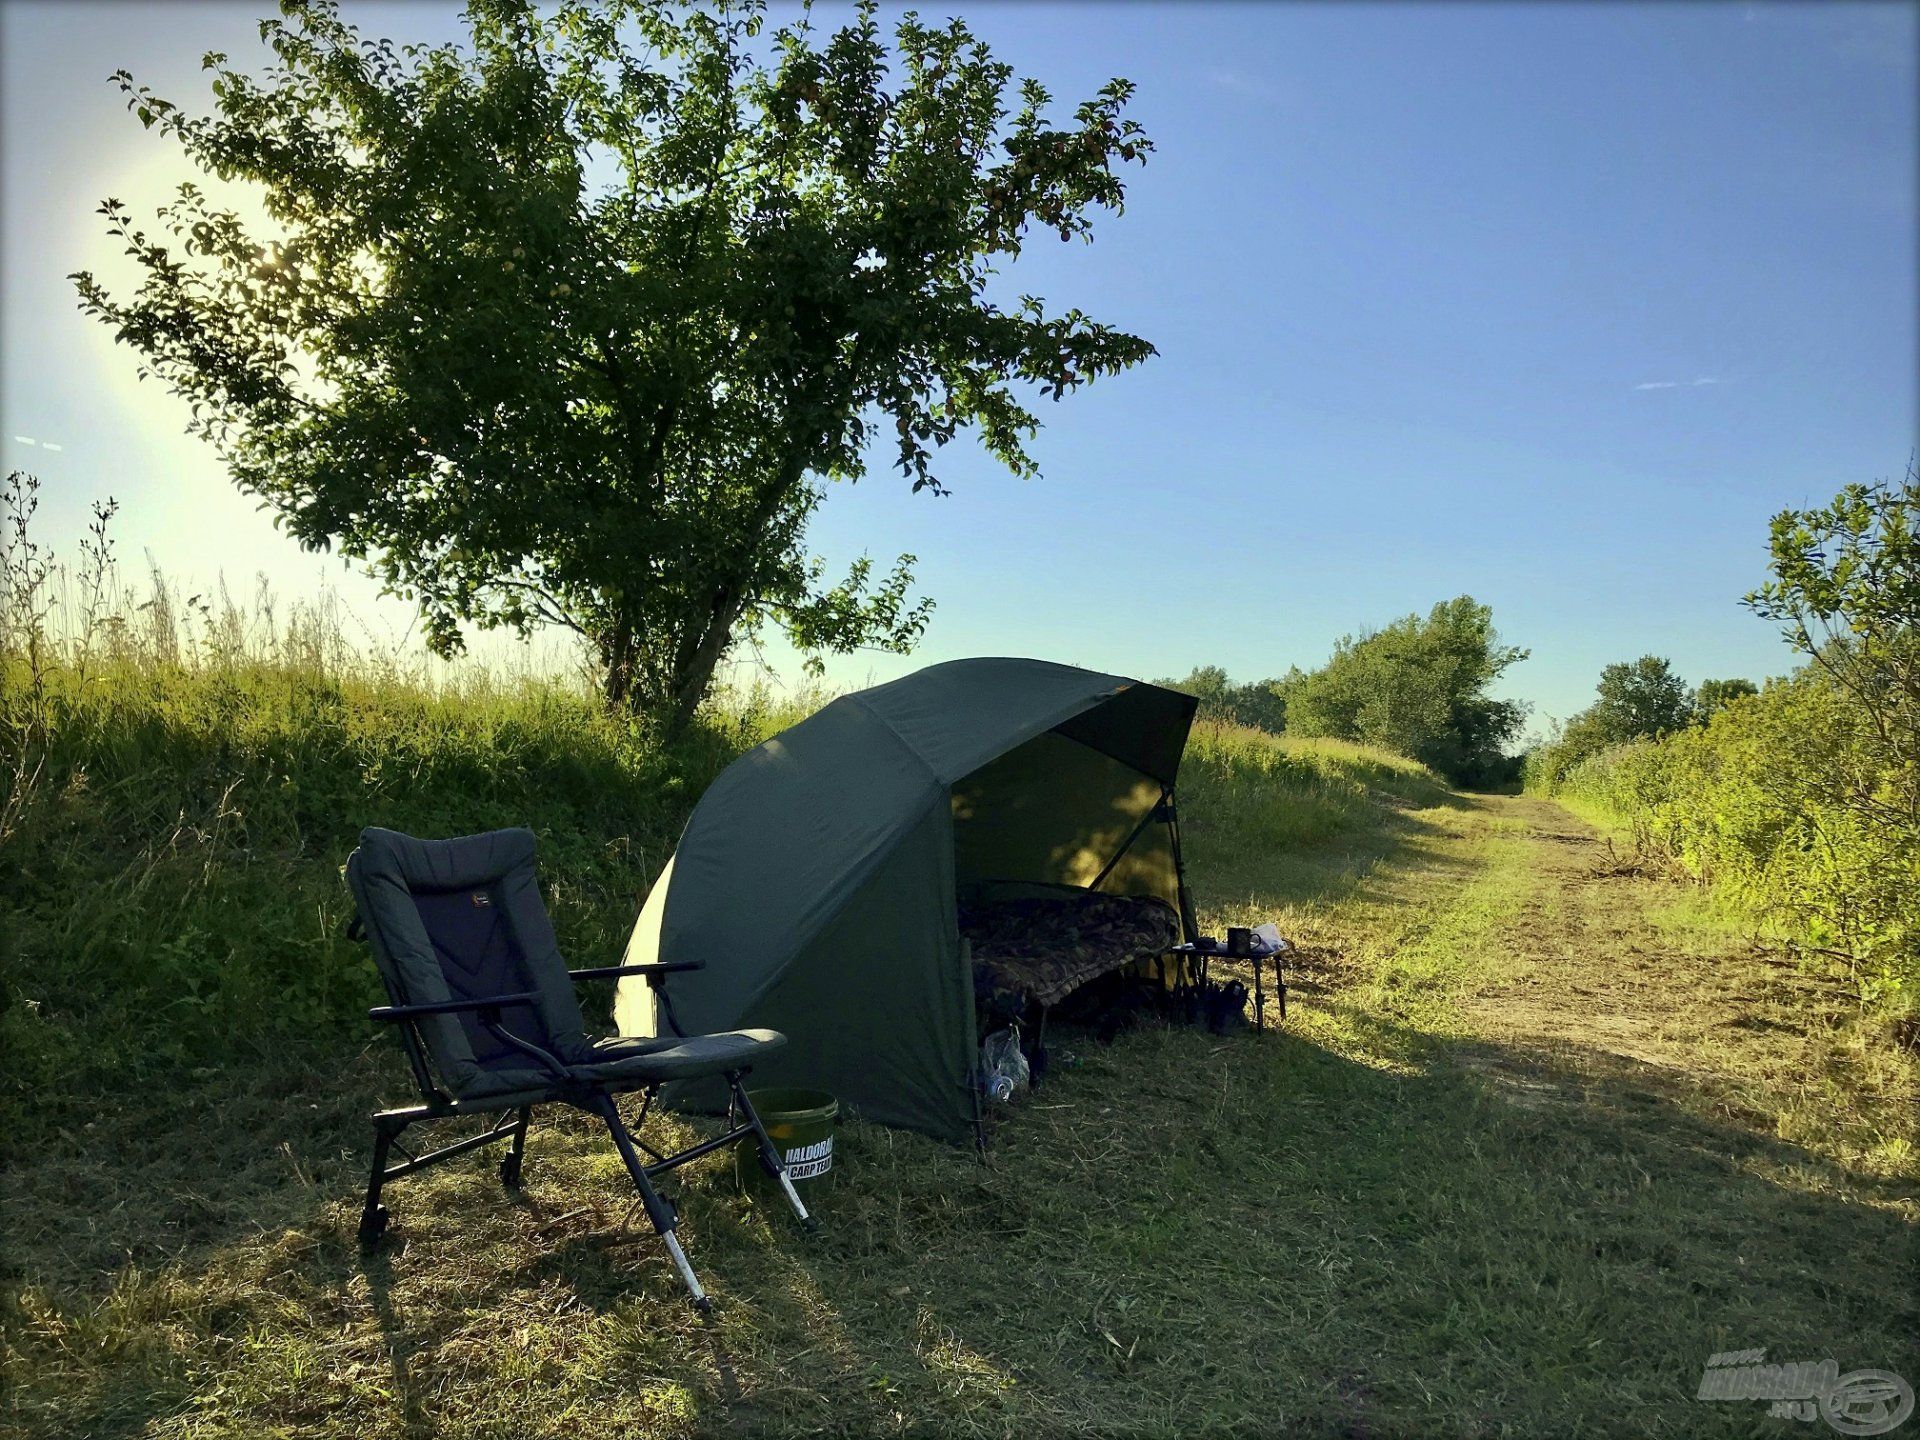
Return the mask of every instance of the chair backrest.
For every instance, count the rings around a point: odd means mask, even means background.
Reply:
[[[532,991],[535,1002],[502,1009],[504,1028],[568,1061],[586,1050],[582,1016],[538,888],[532,831],[511,829],[445,840],[424,840],[370,826],[347,863],[347,876],[379,971],[395,1005],[419,1004]],[[475,1012],[420,1017],[415,1030],[443,1090],[459,1095],[496,1073],[524,1071],[535,1063],[488,1032]]]

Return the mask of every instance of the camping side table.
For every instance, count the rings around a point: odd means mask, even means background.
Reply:
[[[1191,1002],[1196,1008],[1203,1002],[1210,961],[1215,958],[1245,960],[1252,965],[1254,983],[1255,1029],[1264,1031],[1264,996],[1262,972],[1263,961],[1272,960],[1280,1021],[1286,1019],[1286,992],[1281,961],[1293,948],[1283,937],[1275,949],[1245,956],[1231,956],[1223,944],[1203,937],[1202,941],[1189,942],[1169,948],[1166,953],[1176,958],[1178,979],[1175,991],[1191,997]]]

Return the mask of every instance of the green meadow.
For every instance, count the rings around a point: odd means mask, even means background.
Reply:
[[[439,835],[523,822],[539,832],[551,910],[573,964],[610,963],[700,789],[728,759],[814,702],[734,695],[666,749],[560,680],[432,676],[361,656],[311,611],[279,624],[130,610],[82,643],[6,655],[5,970],[4,1406],[21,1436],[944,1434],[1288,1432],[1331,1435],[1752,1434],[1761,1407],[1692,1398],[1710,1353],[1765,1343],[1780,1357],[1911,1365],[1920,1198],[1913,1059],[1877,1039],[1848,989],[1653,868],[1621,863],[1621,843],[1544,798],[1466,794],[1385,751],[1202,723],[1181,780],[1191,868],[1207,926],[1273,918],[1302,945],[1284,1026],[1239,1038],[1146,1024],[1105,1045],[1067,1031],[1049,1083],[997,1119],[988,1157],[853,1122],[810,1241],[714,1157],[686,1170],[676,1196],[719,1313],[703,1328],[686,1305],[601,1135],[562,1114],[535,1123],[522,1192],[503,1191],[485,1154],[394,1184],[389,1238],[363,1253],[354,1236],[372,1109],[408,1097],[400,1050],[364,1018],[381,996],[365,951],[347,942],[341,864],[365,822]]]

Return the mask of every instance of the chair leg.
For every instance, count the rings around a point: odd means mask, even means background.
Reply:
[[[521,1179],[526,1135],[530,1118],[531,1106],[522,1106],[518,1112],[517,1122],[513,1130],[508,1153],[501,1161],[500,1172],[503,1184],[510,1189],[518,1189]]]
[[[661,1238],[696,1309],[704,1316],[711,1315],[712,1303],[700,1284],[676,1236],[677,1216],[672,1206],[655,1189],[614,1102],[609,1096],[601,1095],[593,1101],[593,1108],[605,1121],[616,1148],[638,1191],[651,1223]]]
[[[369,1181],[357,1236],[363,1245],[371,1246],[379,1240],[386,1229],[389,1218],[387,1208],[380,1202],[389,1150],[398,1130],[381,1116],[374,1119],[375,1140]]]
[[[741,1073],[735,1072],[727,1075],[732,1097],[732,1105],[737,1106],[739,1113],[752,1128],[757,1139],[761,1163],[769,1175],[775,1178],[803,1227],[811,1234],[818,1230],[818,1222],[810,1214],[796,1191],[780,1151],[772,1141],[745,1092]]]

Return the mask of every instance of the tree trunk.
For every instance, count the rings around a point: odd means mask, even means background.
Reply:
[[[741,598],[723,593],[716,598],[705,630],[688,660],[678,667],[671,681],[672,689],[664,718],[664,738],[670,742],[683,734],[708,691],[715,669],[727,650],[741,607]]]
[[[599,637],[603,699],[610,710],[632,709],[634,680],[634,651],[632,626],[622,618]]]
[[[796,444],[775,475],[763,484],[743,527],[752,540],[745,564],[728,567],[733,571],[716,588],[705,627],[694,646],[676,656],[664,709],[663,736],[669,742],[683,734],[708,691],[714,671],[727,650],[751,585],[756,556],[779,509],[806,474],[805,448]]]
[[[642,642],[630,622],[622,618],[600,638],[604,697],[610,708],[643,711],[656,723],[662,740],[669,744],[684,734],[706,695],[719,662],[725,656],[745,605],[769,527],[806,472],[806,448],[796,444],[774,474],[760,486],[740,526],[748,540],[743,549],[745,558],[721,566],[703,625],[696,616],[671,654],[658,657],[660,663],[642,674]],[[662,666],[671,666],[663,687],[652,684]]]

